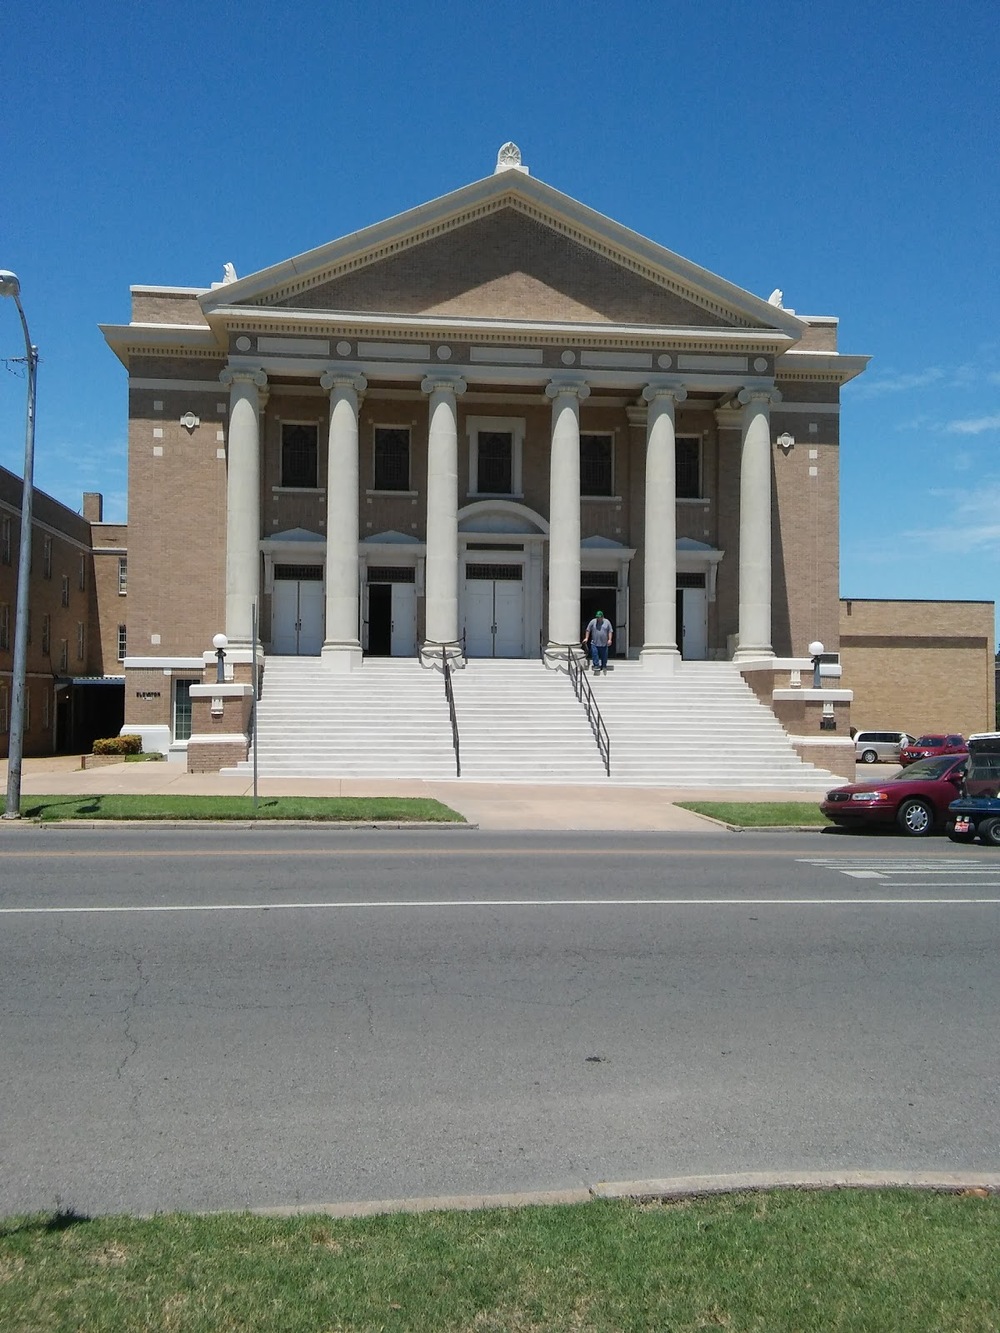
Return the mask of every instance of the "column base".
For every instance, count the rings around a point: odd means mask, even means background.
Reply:
[[[328,642],[323,644],[321,651],[321,659],[325,667],[339,674],[362,669],[363,657],[362,649],[359,642],[348,643]]]
[[[753,661],[762,662],[775,657],[773,647],[769,644],[757,646],[749,645],[745,646],[741,645],[736,649],[732,660],[737,663]]]
[[[675,672],[681,661],[681,656],[677,646],[643,646],[639,655],[640,664],[645,669],[659,675],[669,675]]]

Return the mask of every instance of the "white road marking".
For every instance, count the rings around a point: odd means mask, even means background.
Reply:
[[[202,912],[255,912],[447,908],[602,907],[645,906],[668,907],[822,907],[845,906],[860,908],[879,906],[1000,906],[1000,897],[934,898],[714,898],[551,899],[417,900],[267,903],[185,904],[169,905],[8,907],[0,908],[0,915],[101,914],[140,914]]]
[[[846,870],[842,873],[850,877],[861,879],[882,879],[887,878],[882,872],[864,869],[862,870]]]

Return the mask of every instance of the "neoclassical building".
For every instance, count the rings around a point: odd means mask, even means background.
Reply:
[[[320,656],[333,673],[362,670],[367,656],[416,656],[426,647],[476,657],[560,659],[598,607],[616,624],[615,653],[667,674],[683,659],[731,659],[749,665],[802,657],[817,638],[835,653],[839,636],[838,467],[840,387],[864,371],[868,358],[839,352],[835,316],[803,316],[784,307],[781,293],[755,296],[531,177],[514,145],[503,146],[494,173],[431,202],[243,278],[226,265],[223,281],[207,287],[133,286],[131,323],[102,328],[129,375],[129,600],[126,729],[183,740],[188,684],[198,681],[215,633],[228,635],[231,661],[248,661],[255,624],[265,656]]]

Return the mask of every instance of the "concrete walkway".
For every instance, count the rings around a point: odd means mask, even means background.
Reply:
[[[610,786],[572,786],[425,781],[414,779],[269,779],[260,779],[258,790],[261,796],[410,796],[437,799],[485,830],[552,830],[718,832],[717,825],[677,806],[681,800],[768,801],[802,801],[819,804],[818,792],[770,789],[729,792]],[[252,781],[209,774],[188,774],[180,764],[167,762],[121,763],[83,771],[79,755],[23,760],[21,795],[85,795],[117,793],[195,795],[252,795]],[[6,761],[0,761],[0,781],[6,791]]]

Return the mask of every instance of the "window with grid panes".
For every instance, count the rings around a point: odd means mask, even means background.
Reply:
[[[127,654],[127,628],[125,624],[119,624],[117,635],[117,661],[124,661]]]
[[[609,434],[580,434],[580,487],[582,496],[611,496],[613,492],[613,437]]]
[[[61,580],[61,605],[67,608],[70,604],[70,599],[69,576],[64,574]]]
[[[676,493],[677,498],[701,498],[701,437],[692,437],[678,436],[675,445],[675,459]]]
[[[11,551],[12,547],[12,527],[10,517],[5,515],[0,520],[0,561],[8,565],[12,563]]]
[[[86,557],[81,554],[79,558],[78,579],[78,586],[80,591],[86,591]]]
[[[10,646],[10,607],[7,603],[0,605],[0,649],[7,650]]]
[[[500,495],[513,493],[513,434],[508,432],[481,430],[478,434],[478,469],[477,485],[479,493]]]
[[[374,427],[374,490],[407,491],[410,485],[410,430],[405,427]]]
[[[47,612],[43,617],[41,650],[43,654],[48,655],[51,649],[51,617]]]
[[[118,589],[119,595],[126,595],[127,591],[127,557],[119,557],[118,564]]]
[[[43,575],[45,579],[52,579],[52,538],[47,536],[43,540]]]
[[[85,626],[83,622],[77,622],[77,651],[76,653],[78,661],[83,661],[85,657]]]
[[[59,668],[60,672],[66,672],[68,668],[68,641],[65,639],[60,639]]]
[[[306,488],[315,489],[318,485],[318,427],[314,424],[286,423],[281,426],[281,486],[291,488]]]

